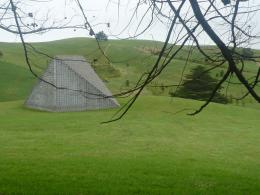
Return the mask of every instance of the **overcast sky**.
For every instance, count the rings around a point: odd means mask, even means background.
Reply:
[[[96,33],[97,32],[102,30],[112,38],[126,38],[135,34],[135,30],[138,24],[136,21],[140,20],[141,16],[146,10],[147,6],[145,5],[141,7],[133,19],[131,25],[125,28],[125,25],[128,24],[132,14],[136,6],[136,0],[121,0],[118,8],[117,0],[108,1],[110,0],[81,0],[82,3],[88,18]],[[27,12],[33,12],[35,17],[42,19],[48,15],[49,21],[44,25],[51,25],[53,21],[57,25],[66,22],[72,18],[71,24],[85,24],[79,9],[74,0],[54,0],[47,2],[34,3],[32,0],[24,0],[23,9]],[[25,36],[26,41],[35,42],[44,41],[48,41],[73,37],[87,37],[89,33],[85,30],[76,30],[70,29],[68,30],[54,30],[50,32],[38,35],[29,35]],[[162,24],[161,22],[155,19],[150,29],[137,38],[142,39],[146,39],[164,41],[166,37],[168,27],[167,23]],[[18,36],[4,31],[0,29],[0,42],[7,42],[20,41]],[[255,17],[252,22],[252,25],[256,27],[256,31],[260,32],[260,26],[257,20],[260,17]],[[200,39],[201,44],[213,44],[206,36]],[[147,24],[152,16],[148,14],[142,23],[143,24]],[[146,27],[141,25],[139,32]],[[260,49],[260,43],[254,46]],[[105,23],[110,23],[110,27],[109,29]],[[255,0],[250,0],[253,2],[258,2]],[[0,0],[1,2],[6,0]]]
[[[125,30],[125,25],[129,23],[130,18],[136,5],[136,1],[121,0],[120,7],[118,7],[118,4],[112,1],[104,0],[92,1],[94,0],[80,0],[83,6],[87,15],[88,19],[93,26],[95,32],[103,30],[107,34],[111,36],[111,38],[118,38],[116,37],[125,38],[131,36],[135,33],[133,32],[129,32],[134,30],[136,28],[132,25]],[[27,0],[26,5],[28,6],[22,8],[28,12],[34,12],[34,16],[41,19],[46,17],[47,13],[50,21],[49,23],[45,24],[45,26],[51,25],[53,21],[59,25],[63,22],[58,22],[63,20],[64,24],[72,18],[72,24],[84,24],[83,18],[81,13],[77,5],[74,0],[55,0],[48,2],[37,3],[33,3],[29,0]],[[88,36],[88,32],[85,30],[76,30],[70,29],[68,30],[54,30],[48,33],[37,35],[33,34],[25,37],[27,41],[47,41],[61,39],[71,37],[81,37]],[[146,33],[139,37],[141,39],[149,39],[164,40],[167,31],[167,27],[158,23],[153,25]],[[6,41],[10,42],[15,41],[19,41],[19,36],[0,30],[0,41]],[[140,16],[145,9],[141,7],[139,11]],[[107,27],[106,23],[110,23],[110,28]],[[68,20],[64,20],[65,17]],[[142,22],[146,24],[146,21]]]

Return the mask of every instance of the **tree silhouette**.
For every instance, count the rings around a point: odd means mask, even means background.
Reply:
[[[210,96],[212,92],[216,86],[218,82],[218,80],[212,77],[209,72],[205,73],[206,69],[206,68],[202,66],[198,66],[194,68],[193,67],[191,74],[189,74],[185,77],[184,82],[184,83],[175,93],[171,93],[172,96],[174,96],[191,99],[206,101]],[[219,88],[211,102],[223,103],[227,103],[229,101],[228,100],[225,96],[220,93],[221,88]]]
[[[96,32],[95,38],[100,41],[107,41],[108,40],[108,36],[102,31],[101,31],[97,33]]]
[[[241,51],[243,58],[243,59],[247,60],[251,60],[249,59],[253,58],[254,54],[253,50],[250,48],[242,48],[242,53]]]

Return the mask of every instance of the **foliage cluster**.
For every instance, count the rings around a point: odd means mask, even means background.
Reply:
[[[95,35],[95,38],[100,41],[107,41],[108,40],[108,36],[102,31],[101,31],[99,32]]]
[[[192,99],[205,101],[208,100],[215,88],[218,82],[218,80],[214,78],[207,72],[205,67],[200,65],[194,68],[193,67],[191,74],[188,74],[185,78],[183,83],[184,83],[175,93],[171,93],[170,95],[179,97]],[[212,98],[212,102],[223,103],[228,103],[228,99],[223,95],[220,93],[221,87],[216,93],[213,99]]]

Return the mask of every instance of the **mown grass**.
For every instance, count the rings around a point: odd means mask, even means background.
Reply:
[[[199,106],[202,102],[149,96],[141,98],[125,118],[115,123],[103,125],[99,123],[108,120],[116,110],[97,111],[73,113],[51,113],[34,111],[24,108],[21,101],[0,103],[0,194],[56,194],[60,193],[73,194],[210,194],[260,194],[260,148],[259,141],[260,137],[259,110],[234,106],[211,104],[208,109],[199,115],[192,117],[186,115],[189,110],[178,112],[184,108],[193,109]]]
[[[168,89],[161,93],[151,87],[146,90],[125,118],[115,123],[101,125],[100,122],[107,120],[114,114],[115,110],[96,111],[72,113],[54,113],[40,112],[24,108],[23,104],[24,100],[29,94],[35,80],[31,75],[25,63],[21,45],[13,43],[0,43],[0,49],[4,54],[0,59],[0,194],[260,194],[260,140],[259,106],[247,99],[244,107],[229,105],[210,104],[208,108],[200,114],[194,117],[190,117],[185,114],[192,110],[198,108],[203,102],[164,97],[168,93]],[[128,79],[131,87],[141,74],[152,66],[157,56],[151,53],[150,49],[159,49],[162,43],[146,41],[110,41],[100,43],[111,60],[111,64],[101,55],[94,40],[79,38],[51,42],[33,44],[36,48],[53,56],[62,54],[75,55],[84,55],[88,61],[98,60],[93,66],[113,92],[126,88],[125,84]],[[177,58],[153,84],[170,84],[178,82],[185,63],[186,49]],[[47,67],[48,60],[45,56],[37,55],[30,55],[34,70],[39,74]],[[185,72],[200,64],[207,65],[200,55],[195,51]],[[247,64],[246,74],[249,78],[256,70],[255,63]],[[235,95],[240,95],[243,89],[236,85],[230,89]],[[214,77],[221,69],[211,73]],[[126,100],[118,100],[123,104]],[[153,94],[158,96],[145,96]]]

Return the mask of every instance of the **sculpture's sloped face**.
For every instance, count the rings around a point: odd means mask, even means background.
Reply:
[[[49,65],[42,77],[46,81],[52,83],[54,86],[49,85],[43,81],[39,81],[37,85],[33,89],[31,94],[25,103],[27,107],[43,110],[56,112],[79,111],[101,109],[113,108],[119,106],[118,102],[112,98],[104,98],[112,95],[111,93],[89,64],[86,61],[83,57],[75,56],[69,56],[65,57],[58,56],[57,59],[52,61]]]

